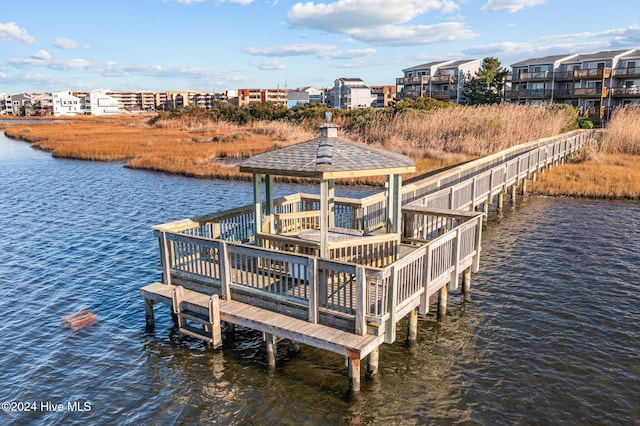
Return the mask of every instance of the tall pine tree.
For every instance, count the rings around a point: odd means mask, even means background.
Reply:
[[[491,57],[483,58],[482,67],[465,83],[463,92],[464,98],[464,103],[469,105],[492,104],[499,104],[503,102],[502,94],[508,70],[501,66],[501,62],[497,58]]]

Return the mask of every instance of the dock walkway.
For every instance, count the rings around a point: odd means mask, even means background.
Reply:
[[[371,170],[327,173],[326,164],[322,163],[320,195],[295,193],[278,199],[273,198],[273,174],[281,173],[279,169],[254,169],[254,205],[153,226],[159,245],[162,280],[139,289],[144,298],[147,324],[154,325],[154,304],[161,303],[173,306],[181,333],[200,338],[216,347],[222,343],[220,321],[265,333],[268,366],[274,366],[277,339],[287,339],[345,356],[348,362],[351,389],[358,392],[360,384],[360,361],[367,356],[367,373],[377,373],[380,344],[395,342],[398,323],[407,316],[407,340],[416,340],[418,315],[429,312],[431,297],[437,297],[437,319],[442,320],[446,314],[447,294],[461,283],[465,302],[469,300],[471,275],[479,270],[482,227],[492,204],[499,212],[503,207],[505,194],[511,193],[511,202],[515,201],[517,191],[526,193],[526,180],[535,179],[537,173],[571,158],[594,135],[593,131],[579,130],[521,145],[401,184],[401,166],[388,169],[388,190],[362,199],[335,197],[333,178],[349,177],[351,173],[371,173]],[[343,142],[325,137],[315,141],[313,153],[324,154],[333,144]],[[344,242],[329,237],[330,230],[335,228],[353,231]],[[203,335],[187,325],[190,320],[203,325]],[[379,162],[399,161],[392,153]],[[308,237],[319,230],[320,241]],[[262,197],[262,181],[265,185],[266,202]],[[327,162],[327,155],[317,158]]]

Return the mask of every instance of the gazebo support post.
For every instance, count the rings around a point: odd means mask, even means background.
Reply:
[[[335,183],[334,179],[330,179],[328,182],[328,226],[331,227],[335,227]]]
[[[257,242],[257,234],[262,232],[262,179],[261,174],[257,173],[253,173],[253,178],[254,207],[255,222],[256,244]]]
[[[387,214],[387,222],[386,233],[400,233],[401,231],[400,227],[401,215],[401,174],[390,174],[388,178]]]
[[[328,252],[328,238],[329,216],[329,180],[322,179],[320,185],[320,258],[327,258]]]
[[[269,233],[274,234],[275,232],[274,213],[275,215],[274,205],[273,182],[273,176],[269,174],[265,175],[266,211],[267,219],[269,222]]]

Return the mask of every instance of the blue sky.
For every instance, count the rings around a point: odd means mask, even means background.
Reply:
[[[395,84],[395,79],[402,76],[402,69],[431,61],[496,57],[506,66],[528,58],[567,53],[584,53],[640,47],[640,18],[637,0],[598,1],[583,0],[343,0],[302,2],[273,0],[4,0],[0,12],[0,93],[104,89],[117,91],[142,90],[162,91],[175,90],[219,91],[242,88],[292,88],[304,86],[328,87],[339,77],[358,77],[369,85]]]

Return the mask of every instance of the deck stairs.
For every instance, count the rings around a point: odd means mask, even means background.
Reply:
[[[220,347],[222,343],[221,330],[221,326],[218,295],[209,296],[208,300],[202,301],[198,303],[192,300],[185,300],[185,289],[181,286],[177,286],[172,289],[171,295],[173,312],[177,317],[180,334],[185,335],[202,340],[214,348]]]

